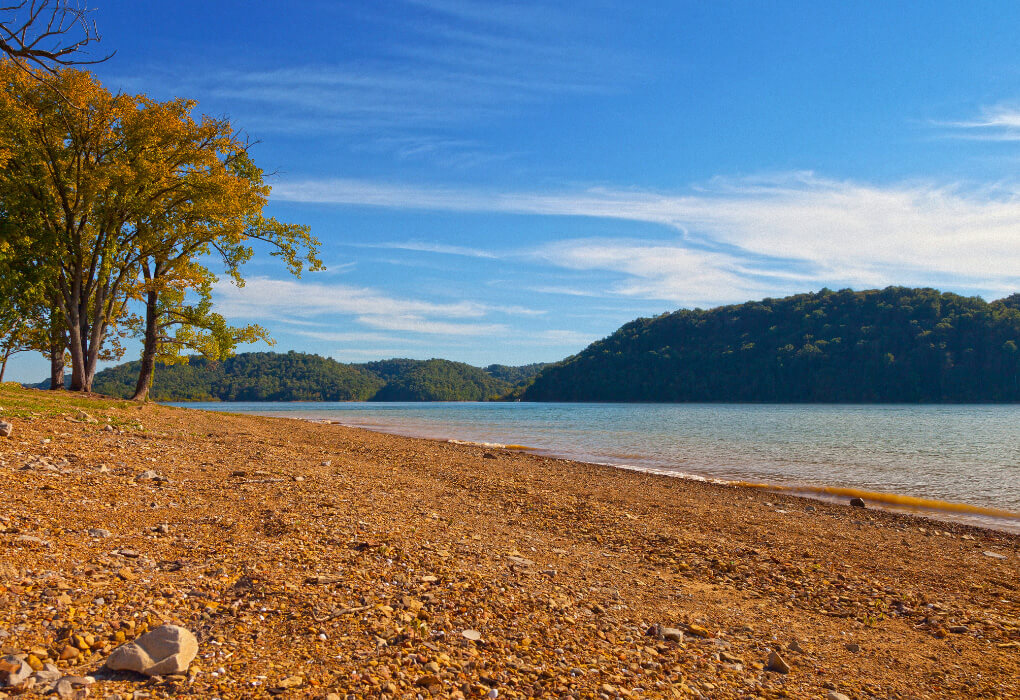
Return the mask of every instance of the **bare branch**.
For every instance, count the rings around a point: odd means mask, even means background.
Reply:
[[[81,0],[23,0],[0,7],[0,53],[6,54],[19,67],[29,72],[29,68],[36,67],[55,74],[60,67],[96,64],[109,59],[113,53],[94,59],[84,56],[86,48],[102,40],[94,22],[90,21],[88,15],[92,11],[80,4]]]

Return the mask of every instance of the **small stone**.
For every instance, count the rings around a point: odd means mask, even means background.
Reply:
[[[0,421],[0,437],[9,438],[12,434],[13,430],[13,426],[11,423],[4,421]]]
[[[90,677],[76,676],[67,676],[60,679],[56,684],[54,689],[59,698],[66,700],[80,700],[87,697],[89,693],[88,686],[94,683],[94,679]]]
[[[969,632],[969,628],[964,625],[955,625],[948,628],[949,632],[956,634],[964,634]]]
[[[703,638],[709,638],[713,635],[705,628],[699,625],[695,624],[691,624],[686,627],[690,633],[698,637]]]
[[[3,681],[6,686],[18,686],[30,677],[34,673],[30,665],[18,657],[11,655],[0,658],[0,681]]]
[[[419,678],[415,681],[415,685],[419,687],[424,687],[441,686],[442,684],[441,680],[434,674],[428,674]]]
[[[494,700],[499,697],[499,693],[498,689],[493,688],[488,691],[485,697],[490,700]]]
[[[672,628],[664,627],[660,629],[661,636],[664,640],[679,643],[683,642],[684,638],[684,635],[683,631],[677,628]]]
[[[481,634],[478,630],[468,629],[461,632],[462,636],[470,641],[479,641],[481,638]]]
[[[1002,560],[1006,559],[1006,556],[1002,554],[990,551],[984,551],[983,554],[984,556],[996,559],[1000,559]]]
[[[134,641],[116,648],[107,660],[106,665],[109,669],[132,671],[150,676],[185,673],[198,652],[198,644],[194,635],[187,629],[174,625],[162,625],[139,637]]]
[[[850,500],[850,506],[858,508],[866,508],[865,501],[859,497],[855,497]]]
[[[29,654],[25,660],[32,669],[36,672],[42,670],[44,666],[41,660],[37,656],[33,654]]]
[[[138,577],[136,575],[130,568],[124,567],[119,569],[117,573],[120,578],[126,581],[131,581]]]
[[[790,667],[786,661],[774,650],[770,652],[766,666],[767,670],[779,673],[786,674],[790,672]]]
[[[49,685],[58,681],[63,675],[61,671],[52,663],[46,663],[42,669],[35,672],[33,675],[39,685]]]
[[[858,653],[861,648],[859,644],[855,643],[848,643],[844,645],[846,650],[852,653]]]
[[[107,538],[112,536],[112,533],[108,530],[100,528],[88,528],[87,533],[90,537],[97,538]]]
[[[49,542],[41,538],[30,535],[20,535],[14,538],[15,543],[26,545],[36,545],[48,547],[51,546]]]
[[[833,690],[829,690],[826,695],[826,700],[851,700],[848,696],[842,693]]]
[[[806,653],[806,651],[800,644],[797,640],[793,640],[788,646],[788,649],[794,652],[799,653]]]
[[[722,662],[734,664],[743,664],[745,659],[730,654],[722,650],[719,654],[720,659]]]
[[[160,534],[168,534],[170,531],[170,527],[167,523],[163,523],[158,525],[154,528],[154,531]]]
[[[277,684],[277,687],[283,689],[291,689],[298,688],[304,685],[304,677],[295,675],[287,678],[281,681]]]
[[[73,646],[68,644],[63,647],[59,654],[58,658],[61,660],[71,660],[77,658],[81,651]]]

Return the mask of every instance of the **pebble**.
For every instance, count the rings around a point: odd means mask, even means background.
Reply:
[[[855,497],[850,500],[850,506],[858,508],[866,508],[866,504],[864,500],[859,497]]]
[[[836,691],[830,690],[826,695],[826,700],[851,700],[848,696],[842,693]]]
[[[0,658],[0,678],[6,686],[18,686],[30,677],[34,672],[27,662],[15,656],[9,655]]]
[[[1002,559],[1002,560],[1006,559],[1006,556],[1002,554],[990,551],[984,551],[983,554],[984,556],[997,559]]]
[[[13,430],[13,426],[11,423],[4,421],[0,421],[0,437],[9,438],[12,434]]]
[[[139,637],[134,641],[116,648],[107,660],[105,665],[112,670],[127,670],[150,676],[185,673],[198,652],[198,644],[196,638],[188,629],[174,625],[162,625]]]
[[[770,652],[770,653],[766,667],[767,670],[779,673],[785,674],[790,672],[790,667],[786,661],[774,650]]]
[[[691,624],[686,627],[690,633],[698,637],[707,639],[712,636],[710,632],[705,627],[695,624]]]
[[[87,533],[90,537],[97,538],[107,538],[113,534],[108,530],[100,528],[88,528]]]
[[[45,685],[54,683],[59,680],[63,675],[61,671],[52,663],[46,663],[41,670],[37,670],[33,675],[40,684]]]
[[[664,627],[660,630],[663,640],[679,643],[684,642],[684,635],[683,631],[677,628]]]
[[[481,634],[478,630],[468,629],[461,632],[463,638],[473,641],[479,641],[481,638]]]
[[[848,643],[844,645],[846,650],[852,653],[859,653],[861,648],[859,644],[855,643]]]

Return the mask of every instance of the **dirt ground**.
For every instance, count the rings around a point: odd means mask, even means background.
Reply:
[[[715,485],[537,456],[524,452],[390,436],[329,424],[202,412],[0,386],[0,416],[14,431],[0,442],[0,650],[95,678],[89,698],[247,697],[732,698],[1020,698],[1020,539],[1015,535],[732,486]],[[166,621],[189,628],[199,639],[199,654],[185,675],[148,678],[107,671],[102,664],[116,646]],[[0,687],[0,699],[21,692]]]

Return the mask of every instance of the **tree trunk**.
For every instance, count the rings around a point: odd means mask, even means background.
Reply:
[[[67,347],[67,336],[64,330],[64,325],[59,321],[62,317],[59,311],[61,308],[59,294],[55,294],[51,303],[49,338],[50,378],[50,390],[62,390],[66,389],[65,380],[65,351]]]
[[[63,345],[58,346],[55,344],[50,347],[50,390],[61,390],[65,389],[65,372],[64,349]]]
[[[12,352],[8,349],[4,354],[3,359],[1,364],[0,362],[0,384],[2,384],[8,360]]]
[[[70,390],[75,391],[82,391],[85,383],[85,354],[83,350],[83,336],[82,331],[83,321],[81,317],[83,310],[80,303],[81,287],[80,279],[75,278],[70,285],[70,294],[65,293],[63,301],[64,310],[68,333],[68,346],[71,358],[72,376]]]
[[[157,312],[156,308],[158,296],[156,291],[148,291],[146,302],[146,325],[143,352],[141,362],[140,372],[132,400],[139,401],[145,401],[149,393],[154,375],[154,368],[158,345]]]
[[[69,323],[69,347],[71,356],[72,370],[72,377],[70,389],[73,391],[83,391],[85,383],[85,358],[82,349],[81,329],[76,319]]]

